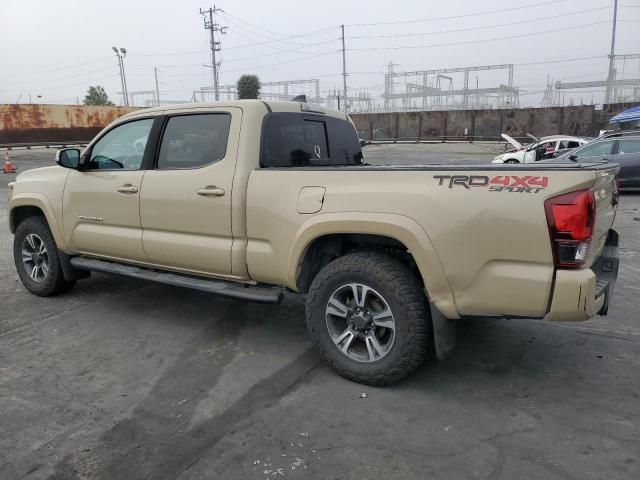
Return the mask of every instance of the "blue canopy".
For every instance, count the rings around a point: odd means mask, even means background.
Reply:
[[[615,116],[609,120],[609,123],[615,123],[628,122],[633,121],[640,120],[640,107],[634,107],[623,111]]]

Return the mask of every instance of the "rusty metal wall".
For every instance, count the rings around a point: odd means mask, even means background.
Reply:
[[[597,136],[600,130],[605,129],[610,118],[625,109],[639,104],[613,104],[596,111],[594,106],[577,106],[492,110],[435,111],[367,114],[355,114],[351,115],[361,137],[366,140],[397,140],[460,139],[471,138],[491,140],[500,140],[500,133],[506,133],[514,137],[527,139],[526,134],[531,133],[537,136],[560,134],[583,136]]]
[[[43,104],[0,104],[0,144],[57,141],[78,141],[89,140],[105,126],[117,118],[134,110],[136,108],[112,106],[53,105]]]
[[[438,139],[462,139],[472,137],[479,139],[499,139],[502,132],[518,138],[526,138],[527,132],[538,136],[561,134],[596,136],[600,130],[605,128],[609,118],[625,109],[639,104],[614,104],[598,111],[592,106],[576,106],[541,108],[490,110],[439,111],[363,114],[353,114],[352,118],[362,138],[367,140]],[[105,126],[117,118],[136,109],[128,107],[32,104],[28,105],[0,104],[0,144],[78,141],[88,141]]]

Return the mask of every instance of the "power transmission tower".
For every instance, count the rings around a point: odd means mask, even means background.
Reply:
[[[221,12],[223,10],[214,6],[206,10],[200,9],[200,13],[204,18],[204,28],[210,31],[210,43],[212,60],[213,78],[214,96],[216,101],[219,101],[218,71],[220,63],[216,61],[216,52],[221,51],[221,43],[215,40],[215,33],[218,32],[222,35],[226,34],[227,27],[223,27],[216,23],[214,23],[214,16],[217,12]]]
[[[345,39],[344,28],[344,24],[342,24],[341,27],[342,54],[342,60],[343,70],[342,74],[343,78],[343,86],[344,108],[344,112],[348,114],[348,104],[347,83],[346,62]]]
[[[613,23],[611,45],[611,49],[609,57],[609,68],[608,73],[606,90],[605,97],[605,104],[609,104],[611,100],[615,74],[614,68],[615,52],[615,48],[616,26],[617,18],[618,0],[614,0],[614,6]]]

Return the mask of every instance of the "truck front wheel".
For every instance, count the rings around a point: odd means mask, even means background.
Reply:
[[[76,282],[65,280],[59,261],[57,247],[46,221],[43,217],[35,216],[23,220],[17,227],[14,238],[14,259],[19,278],[28,291],[36,295],[44,297],[66,292],[72,288]]]
[[[351,380],[372,385],[385,385],[395,383],[412,373],[425,359],[430,334],[432,330],[430,318],[426,306],[426,297],[418,278],[400,261],[388,255],[375,252],[357,252],[340,257],[329,264],[318,274],[312,283],[307,297],[306,316],[307,326],[313,341],[329,364],[341,375]]]

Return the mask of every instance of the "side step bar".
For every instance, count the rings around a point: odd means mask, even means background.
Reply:
[[[252,286],[226,281],[192,277],[184,275],[154,270],[95,259],[80,257],[74,257],[69,261],[73,267],[80,269],[122,275],[171,285],[193,289],[216,294],[227,297],[263,303],[278,304],[283,300],[283,292],[278,289]]]

